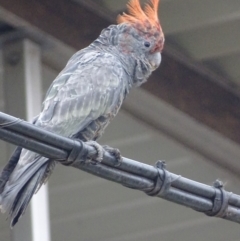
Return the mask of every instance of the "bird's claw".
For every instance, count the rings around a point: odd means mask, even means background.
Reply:
[[[87,144],[95,148],[95,149],[97,153],[97,157],[93,159],[95,160],[94,161],[99,162],[99,163],[102,162],[103,158],[103,154],[104,150],[102,146],[96,142],[94,141],[89,141],[85,143],[87,143]],[[86,161],[92,161],[94,160],[90,159],[88,160]]]
[[[97,157],[93,159],[90,158],[85,161],[90,162],[92,162],[96,164],[96,162],[102,162],[103,158],[104,150],[111,154],[112,155],[116,158],[117,162],[115,166],[120,166],[122,161],[122,157],[120,153],[119,149],[110,147],[111,146],[106,145],[102,146],[96,142],[94,141],[88,141],[85,143],[93,147],[94,147],[97,153]]]
[[[120,152],[119,149],[110,147],[111,146],[105,145],[104,144],[103,149],[108,152],[116,158],[117,162],[116,166],[120,166],[122,161],[122,157]]]

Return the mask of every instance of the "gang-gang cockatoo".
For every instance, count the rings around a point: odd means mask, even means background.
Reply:
[[[161,59],[161,53],[164,43],[164,35],[158,19],[158,8],[159,0],[151,0],[142,9],[139,0],[132,0],[127,4],[128,14],[124,13],[117,18],[118,25],[112,25],[103,30],[100,35],[92,44],[73,55],[65,67],[55,79],[47,92],[43,105],[41,113],[34,119],[33,124],[44,129],[66,137],[75,138],[79,139],[92,145],[97,149],[99,155],[97,160],[101,162],[101,148],[94,141],[98,139],[102,134],[105,128],[118,112],[124,99],[133,87],[137,87],[146,82],[151,73],[160,65]],[[26,149],[18,147],[15,151],[0,177],[0,207],[3,212],[8,212],[11,219],[11,226],[14,226],[24,212],[30,201],[33,195],[47,179],[51,173],[56,162]]]

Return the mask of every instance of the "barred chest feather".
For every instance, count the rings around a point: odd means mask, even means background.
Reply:
[[[105,129],[113,118],[115,117],[119,110],[125,97],[125,94],[119,98],[119,99],[117,104],[113,110],[109,114],[103,115],[98,118],[97,119],[92,121],[88,126],[81,131],[77,133],[72,137],[74,138],[80,139],[83,141],[96,140],[101,137]]]

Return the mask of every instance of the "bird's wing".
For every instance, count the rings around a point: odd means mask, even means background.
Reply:
[[[112,54],[94,51],[88,51],[82,54],[77,54],[72,57],[64,70],[57,77],[50,88],[43,104],[43,110],[40,115],[36,124],[46,129],[65,136],[71,136],[87,127],[92,121],[103,115],[111,114],[119,103],[124,99],[124,72],[120,62]]]

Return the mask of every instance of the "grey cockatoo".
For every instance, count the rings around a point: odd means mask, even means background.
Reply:
[[[85,142],[97,140],[102,134],[105,128],[115,116],[119,110],[125,97],[133,87],[139,86],[146,81],[150,75],[159,65],[161,61],[161,53],[164,43],[164,36],[158,18],[158,8],[159,0],[150,0],[143,10],[138,0],[131,0],[127,6],[129,14],[125,14],[119,15],[117,21],[119,25],[112,25],[102,31],[99,37],[89,46],[77,52],[69,61],[66,66],[53,82],[46,95],[41,113],[35,119],[33,123],[37,126],[66,137],[77,138]],[[54,166],[55,161],[25,149],[18,147],[13,154],[9,162],[2,172],[0,179],[0,203],[2,212],[8,212],[11,218],[11,227],[15,224],[24,212],[32,196],[47,179],[51,173]],[[101,158],[99,147],[91,142],[99,152],[98,162]]]

